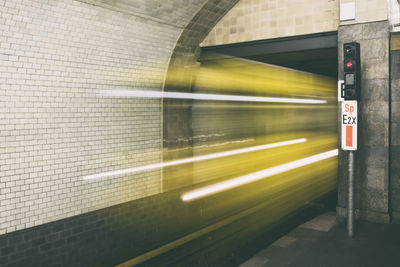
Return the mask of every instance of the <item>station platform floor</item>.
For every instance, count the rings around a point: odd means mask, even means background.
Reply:
[[[257,267],[261,266],[276,267],[284,266],[309,267],[335,267],[339,266],[344,267],[359,267],[374,266],[385,267],[400,266],[400,224],[379,224],[364,222],[357,222],[355,226],[355,235],[352,239],[347,237],[346,222],[337,222],[336,217],[334,212],[327,212],[299,226],[269,246],[259,252],[241,265],[240,267]]]

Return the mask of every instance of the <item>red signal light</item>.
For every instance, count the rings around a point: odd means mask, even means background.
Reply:
[[[353,65],[354,64],[350,61],[348,61],[347,63],[346,61],[346,66],[347,68],[351,68]]]

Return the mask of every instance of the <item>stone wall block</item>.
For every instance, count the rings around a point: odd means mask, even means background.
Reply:
[[[387,185],[388,187],[385,177],[387,176],[386,169],[384,168],[367,168],[365,174],[365,184],[368,190],[369,189],[384,191],[387,190]]]
[[[344,80],[343,67],[343,59],[344,61],[343,52],[343,43],[344,43],[339,37],[338,40],[338,79]],[[340,30],[339,33],[340,35]]]
[[[400,51],[396,51],[391,53],[391,72],[393,81],[396,80],[400,80]],[[397,83],[397,88],[400,88],[400,83]]]
[[[359,24],[362,25],[362,39],[366,40],[369,39],[382,38],[387,39],[389,35],[389,25],[388,21],[383,21],[381,22]]]
[[[356,24],[358,25],[347,26],[343,26],[341,27],[339,32],[338,33],[338,39],[343,43],[349,42],[353,42],[357,40],[362,40],[363,32],[362,24]]]
[[[392,210],[400,212],[400,168],[392,168],[391,183],[391,190],[392,188],[391,195],[391,201],[392,207],[391,205]]]
[[[365,146],[377,146],[388,147],[389,141],[388,127],[388,123],[386,122],[376,122],[376,120],[372,120],[374,121],[366,121],[360,122],[364,126],[359,128],[358,140],[358,144],[360,147]],[[364,127],[366,123],[368,123],[368,127]]]
[[[376,146],[367,146],[363,147],[359,147],[359,149],[357,153],[357,157],[360,157],[360,161],[364,164],[358,167],[362,168],[368,166],[368,167],[373,168],[387,168],[388,164],[388,159],[389,151],[388,147]]]
[[[361,69],[362,79],[387,79],[389,75],[389,71],[388,60],[386,59],[377,59],[377,58],[366,60],[363,58],[361,58]]]
[[[361,120],[359,126],[362,128],[371,129],[374,125],[372,124],[379,123],[388,123],[389,121],[389,105],[387,102],[381,101],[365,101],[360,104],[362,104],[359,108],[359,115]],[[379,132],[374,132],[373,134],[381,135],[379,133]]]
[[[392,101],[400,101],[400,79],[392,79],[391,86],[391,95]],[[393,74],[393,70],[392,68],[392,72]],[[400,72],[400,69],[399,70]]]
[[[384,60],[384,59],[388,60],[389,48],[389,42],[388,38],[380,38],[376,39],[369,39],[360,41],[360,49],[361,57],[363,60],[368,59],[380,59]]]
[[[380,101],[387,102],[389,99],[389,84],[387,79],[364,79],[362,82],[361,86],[360,99],[362,101]]]
[[[378,212],[388,212],[388,191],[386,190],[378,190],[368,189],[363,192],[362,191],[363,196],[363,200],[361,204],[361,209],[364,210],[370,210]]]
[[[391,125],[391,145],[394,146],[400,146],[400,123],[398,122],[392,122]]]
[[[392,101],[392,106],[391,104],[392,112],[392,119],[391,117],[392,122],[400,122],[400,101]]]
[[[392,170],[400,170],[400,146],[393,146],[391,149],[391,157],[392,161],[391,162],[391,166]],[[392,172],[393,175],[396,172]]]

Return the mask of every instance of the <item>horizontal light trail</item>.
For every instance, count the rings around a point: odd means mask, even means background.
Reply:
[[[222,152],[205,155],[167,162],[140,166],[131,168],[118,170],[96,174],[85,176],[82,178],[85,180],[95,179],[107,177],[112,176],[132,173],[137,172],[145,171],[159,168],[172,166],[182,164],[189,163],[217,158],[251,152],[273,148],[278,147],[295,144],[306,142],[308,140],[305,138],[296,139],[257,146],[239,149]]]
[[[338,148],[330,151],[319,154],[294,161],[266,169],[246,175],[235,178],[222,182],[184,193],[181,197],[183,201],[189,201],[230,189],[249,183],[256,181],[284,172],[291,170],[314,163],[319,161],[333,157],[338,155]]]
[[[192,93],[170,92],[149,91],[139,90],[102,90],[100,94],[107,95],[117,97],[126,97],[149,98],[158,98],[181,99],[201,100],[222,101],[227,101],[250,102],[286,103],[303,104],[324,104],[328,102],[326,100],[314,99],[288,98],[266,97],[251,96],[231,95],[210,94]]]

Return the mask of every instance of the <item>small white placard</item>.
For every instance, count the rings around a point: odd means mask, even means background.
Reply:
[[[340,21],[353,20],[355,19],[356,13],[356,6],[355,2],[348,2],[346,3],[341,3],[340,6]]]
[[[344,101],[344,98],[342,96],[342,87],[344,84],[344,80],[338,80],[338,102]]]

